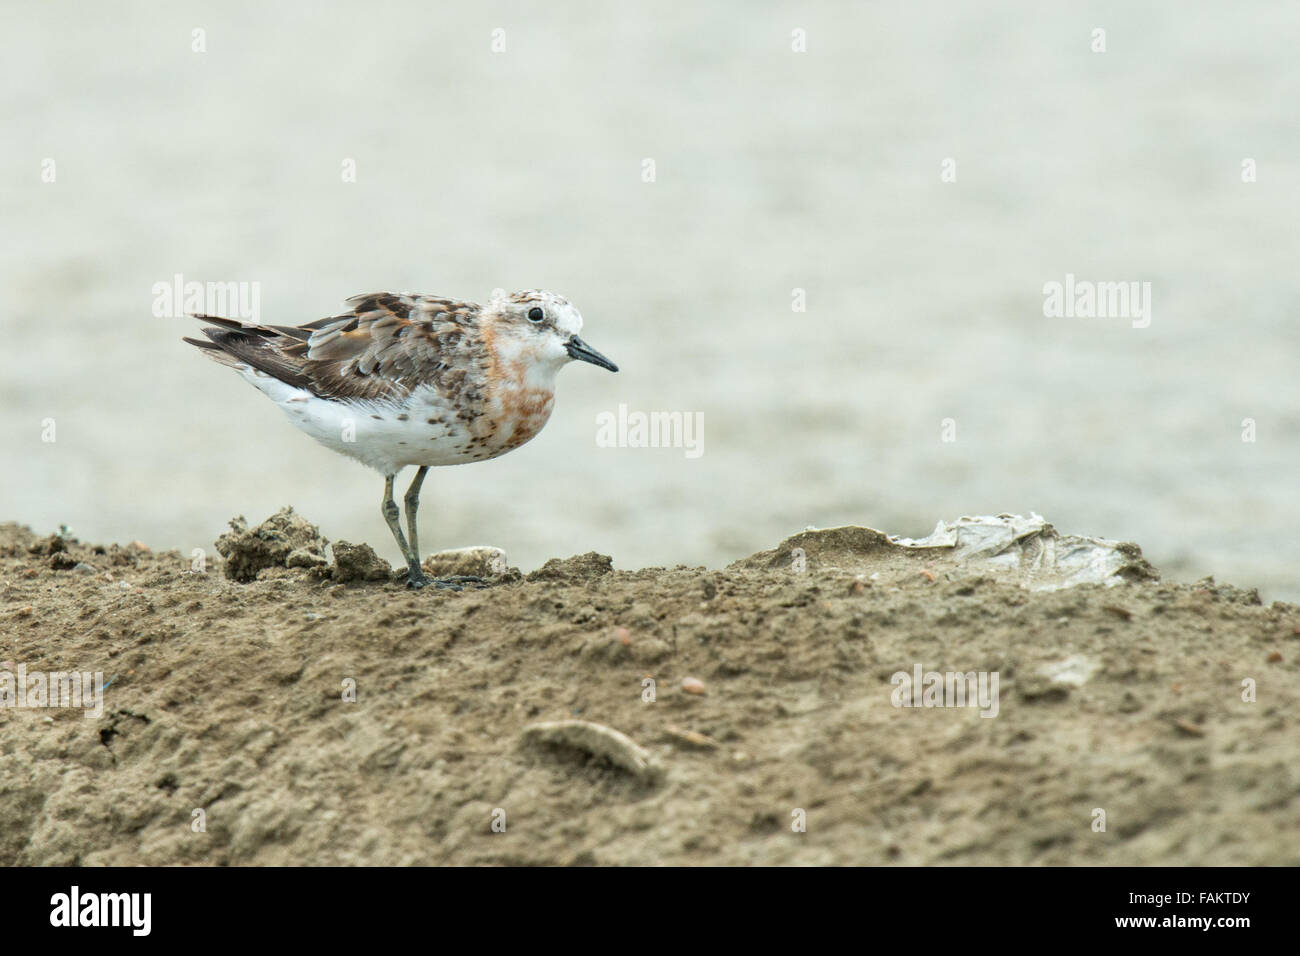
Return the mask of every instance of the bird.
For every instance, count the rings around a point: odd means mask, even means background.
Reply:
[[[279,406],[297,427],[327,447],[378,471],[385,478],[381,512],[407,563],[407,587],[460,590],[465,583],[485,583],[479,578],[429,579],[421,568],[416,517],[422,485],[429,468],[492,460],[519,447],[539,434],[553,412],[557,371],[574,360],[618,372],[618,366],[581,339],[582,314],[565,297],[543,289],[508,293],[498,288],[485,305],[427,294],[381,292],[346,298],[346,312],[297,326],[278,326],[193,312],[206,339],[182,337],[209,358],[232,369]],[[398,472],[409,465],[418,468],[404,497],[407,536],[403,532],[392,488]]]

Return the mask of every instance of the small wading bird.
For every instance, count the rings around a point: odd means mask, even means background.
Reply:
[[[231,368],[283,409],[297,427],[328,447],[379,471],[385,479],[382,513],[407,562],[409,587],[435,586],[458,589],[466,578],[429,581],[421,569],[416,518],[421,487],[429,467],[493,459],[523,445],[541,431],[553,409],[556,372],[575,358],[617,373],[618,367],[579,338],[583,317],[567,300],[555,293],[534,290],[507,294],[497,291],[486,306],[427,295],[376,293],[348,298],[349,312],[296,327],[262,325],[207,315],[193,316],[212,325],[201,330],[210,341],[184,337],[211,358]],[[419,467],[404,498],[409,541],[403,532],[392,488],[397,472],[409,464]]]

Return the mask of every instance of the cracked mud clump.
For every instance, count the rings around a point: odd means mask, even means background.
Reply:
[[[1181,585],[1152,579],[1030,592],[1010,576],[961,565],[939,551],[907,551],[867,528],[805,533],[729,567],[619,570],[600,554],[557,559],[527,577],[504,575],[486,589],[408,591],[400,580],[338,582],[292,554],[325,555],[317,529],[287,509],[252,530],[240,521],[222,540],[227,567],[196,574],[189,555],[131,546],[97,546],[0,524],[0,865],[659,864],[1030,864],[1187,865],[1300,864],[1300,608],[1209,580]],[[924,671],[999,674],[997,716],[969,707],[894,707],[898,675]],[[103,712],[13,705],[19,665],[28,673],[76,670],[104,673]]]
[[[334,580],[339,583],[370,582],[380,582],[389,580],[393,575],[393,570],[390,564],[378,556],[374,550],[367,544],[354,545],[345,541],[337,541],[332,548],[335,561],[332,571]]]
[[[234,581],[247,582],[254,580],[261,571],[268,568],[298,567],[311,568],[326,564],[325,550],[328,541],[321,537],[317,528],[289,507],[285,507],[251,530],[242,515],[230,521],[231,530],[221,535],[216,542],[217,552],[222,555],[225,575]]]

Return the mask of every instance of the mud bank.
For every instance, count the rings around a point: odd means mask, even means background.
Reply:
[[[1226,585],[1166,585],[1131,547],[1114,584],[1035,590],[1013,571],[983,570],[942,549],[908,549],[867,528],[806,532],[727,568],[618,569],[599,554],[553,561],[529,575],[493,564],[487,589],[408,591],[349,547],[327,546],[290,521],[278,542],[237,526],[222,540],[234,559],[153,552],[141,544],[96,546],[0,524],[0,673],[102,672],[102,716],[69,707],[0,706],[0,864],[1300,864],[1300,609]],[[997,674],[995,706],[894,706],[927,698],[896,675],[921,672]]]

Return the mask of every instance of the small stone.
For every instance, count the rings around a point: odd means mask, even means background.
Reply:
[[[666,734],[675,742],[691,748],[712,750],[718,747],[717,741],[702,733],[685,729],[674,725],[668,725],[665,729]]]
[[[697,696],[706,694],[706,690],[704,682],[697,678],[688,676],[682,679],[681,683],[681,687],[684,692]]]
[[[94,567],[87,563],[83,562],[78,562],[73,569],[74,571],[82,574],[93,574],[97,571]]]

